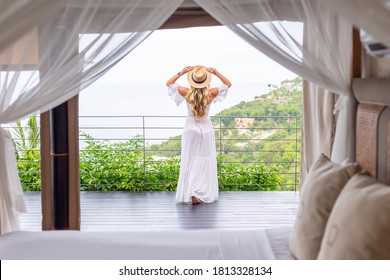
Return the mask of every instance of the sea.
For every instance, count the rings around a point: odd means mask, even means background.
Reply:
[[[148,145],[157,144],[169,139],[170,137],[180,135],[184,124],[187,113],[187,109],[184,102],[178,107],[168,95],[168,91],[165,84],[146,84],[106,85],[102,85],[94,86],[93,85],[81,92],[79,100],[80,130],[97,140],[124,141],[136,136],[144,138]],[[259,83],[257,84],[234,84],[229,90],[228,95],[224,101],[211,104],[209,115],[214,116],[223,110],[229,108],[242,102],[252,101],[255,97],[268,92],[270,87],[266,84]]]

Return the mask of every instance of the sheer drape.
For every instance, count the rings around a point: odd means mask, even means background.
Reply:
[[[387,0],[329,0],[325,3],[331,10],[361,29],[363,29],[377,40],[390,47],[390,2]]]
[[[296,73],[306,80],[316,85],[305,87],[306,95],[316,95],[305,100],[307,105],[304,114],[305,118],[310,117],[310,122],[304,122],[304,145],[303,164],[308,164],[302,170],[307,170],[313,160],[318,157],[318,153],[325,152],[330,156],[332,149],[332,106],[329,106],[333,96],[317,96],[333,92],[343,96],[338,106],[341,110],[338,121],[345,130],[344,138],[335,136],[338,142],[334,144],[337,151],[337,160],[352,157],[347,146],[351,141],[353,127],[350,123],[352,115],[345,111],[344,99],[350,97],[350,77],[352,30],[352,25],[342,19],[334,12],[328,9],[323,1],[307,0],[248,0],[242,1],[196,0],[201,6],[219,21],[227,26],[234,32],[253,46],[288,69]],[[305,34],[311,44],[303,44],[303,29],[305,25]],[[322,136],[327,137],[322,141],[318,140]],[[322,90],[316,88],[316,86],[326,89]],[[326,104],[325,108],[320,107]]]
[[[356,27],[363,30],[380,42],[390,47],[390,2],[387,0],[373,0],[369,1],[363,0],[331,0],[326,2],[329,9]],[[345,160],[340,156],[342,149],[348,149],[349,155],[353,154],[354,148],[353,140],[355,135],[353,130],[349,128],[354,126],[353,118],[349,113],[355,111],[355,98],[341,98],[336,106],[336,110],[342,108],[340,111],[340,118],[346,118],[351,121],[345,122],[337,123],[337,131],[335,140],[335,144],[339,144],[332,150],[332,158],[339,162]],[[353,159],[351,156],[349,160]]]
[[[352,160],[354,152],[353,132],[354,130],[353,123],[354,111],[347,107],[346,101],[353,99],[349,91],[347,95],[343,94],[337,98],[333,92],[326,86],[320,86],[308,80],[309,82],[305,82],[303,90],[303,134],[302,141],[303,145],[302,154],[302,169],[301,178],[304,179],[309,168],[322,152],[331,157],[333,161],[340,163],[348,158]],[[335,59],[331,61],[340,74],[342,73],[345,87],[350,88],[351,72],[352,46],[352,26],[333,12],[328,10],[319,3],[311,2],[312,9],[308,20],[305,24],[304,40],[303,45],[306,50],[311,53],[321,61],[327,58],[326,53],[330,52]],[[317,39],[318,34],[327,34],[328,42]],[[336,112],[338,116],[337,126],[335,132]],[[326,52],[321,50],[325,46]],[[338,99],[337,105],[334,103]],[[328,67],[331,69],[332,65]]]
[[[350,82],[348,73],[349,69],[348,59],[339,54],[344,54],[344,47],[338,42],[338,38],[334,36],[334,29],[326,27],[326,23],[335,20],[339,21],[337,14],[328,12],[325,6],[321,6],[321,1],[307,0],[250,0],[240,1],[228,0],[224,1],[214,0],[197,0],[195,1],[219,21],[228,27],[235,33],[256,48],[288,69],[296,73],[305,79],[331,91],[343,95],[348,95]],[[318,46],[314,51],[303,46],[303,23],[308,24],[313,30],[311,39],[316,41]]]
[[[21,21],[17,28],[10,30],[6,36],[0,36],[0,124],[10,123],[39,111],[44,112],[68,100],[101,76],[139,44],[154,30],[163,24],[182,2],[182,0],[69,0],[53,1],[56,5],[44,0],[6,1],[0,5],[3,9],[0,13],[0,25],[10,22],[12,15],[15,22]],[[18,229],[17,215],[25,210],[22,192],[17,172],[12,140],[5,128],[0,128],[0,219],[1,233]],[[27,23],[27,15],[32,18],[29,25],[21,23]],[[40,16],[28,14],[35,11]],[[11,44],[13,37],[19,39]]]
[[[31,27],[36,26],[47,18],[68,0],[16,0],[2,0],[0,3],[0,51],[4,49],[8,45],[13,42],[31,29]]]

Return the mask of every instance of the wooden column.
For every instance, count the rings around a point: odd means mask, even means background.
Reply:
[[[63,229],[80,230],[80,186],[78,138],[78,98],[77,94],[74,98],[41,115],[41,164],[42,186],[42,230],[59,230]],[[59,25],[54,21],[52,24],[40,27],[39,32],[39,50],[42,52],[48,52],[45,48],[52,32],[60,33],[63,38],[69,40],[69,33],[66,26],[70,26],[71,20]],[[55,62],[65,44],[59,41],[58,44],[50,49],[50,58],[45,66],[41,64],[40,74],[43,80],[45,75],[51,68],[50,62]],[[71,39],[74,41],[73,48],[76,53],[78,50],[78,35]],[[77,60],[75,64],[74,71],[78,70]]]
[[[52,148],[52,129],[58,129],[57,125],[52,123],[53,119],[51,117],[52,111],[41,114],[41,161],[42,205],[42,230],[60,229],[55,226],[53,220],[56,205],[63,205],[66,210],[68,229],[75,230],[80,230],[80,183],[79,160],[79,149],[78,134],[79,130],[78,117],[78,95],[65,103],[67,108],[67,126],[63,129],[67,130],[67,141],[68,163],[65,167],[67,170],[67,190],[63,198],[59,194],[60,190],[57,190],[58,172],[54,170],[53,157],[52,153],[59,153],[59,148]],[[57,179],[53,178],[54,173],[56,173]],[[57,167],[62,167],[57,164]],[[63,187],[60,181],[61,187]]]
[[[50,154],[51,150],[50,137],[50,112],[46,112],[40,115],[40,138],[41,160],[41,183],[42,189],[41,193],[42,215],[42,230],[51,230],[52,226],[51,207],[52,209],[51,200],[52,195],[51,192],[51,163]]]
[[[80,175],[79,152],[79,96],[77,95],[68,101],[68,141],[69,163],[68,171],[69,176],[68,180],[69,186],[68,217],[69,225],[69,229],[74,230],[80,230],[80,211]]]
[[[52,207],[51,208],[52,228],[57,230],[60,229],[69,229],[68,217],[69,191],[69,172],[68,168],[69,164],[68,137],[68,104],[66,102],[50,110],[50,132],[51,152],[50,156],[51,160],[51,191],[52,195],[51,200]]]

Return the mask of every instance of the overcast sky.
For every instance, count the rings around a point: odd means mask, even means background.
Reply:
[[[278,84],[283,80],[296,77],[296,75],[262,54],[225,27],[220,26],[216,27],[203,27],[169,30],[159,30],[154,32],[141,44],[96,83],[101,84],[129,84],[133,83],[144,84],[165,84],[166,80],[179,71],[185,66],[202,64],[208,67],[214,67],[234,83],[263,83]]]

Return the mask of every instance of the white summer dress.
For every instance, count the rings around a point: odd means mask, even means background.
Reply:
[[[181,143],[181,156],[179,177],[176,194],[176,201],[181,202],[188,203],[192,201],[191,197],[194,196],[206,203],[211,203],[217,200],[218,196],[218,189],[217,166],[216,156],[215,137],[214,130],[208,113],[210,105],[208,105],[206,117],[200,119],[196,119],[193,114],[188,103],[186,101],[188,113],[184,127]],[[177,84],[172,84],[168,90],[169,96],[175,101],[177,106],[181,104],[184,99],[179,93]],[[229,88],[223,84],[218,87],[218,95],[213,101],[214,103],[225,99]]]

